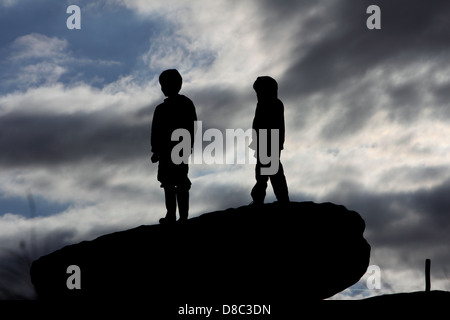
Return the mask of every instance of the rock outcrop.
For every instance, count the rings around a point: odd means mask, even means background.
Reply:
[[[256,207],[247,206],[204,214],[181,224],[169,225],[145,225],[130,230],[104,235],[94,240],[68,246],[35,260],[31,268],[31,278],[40,299],[145,299],[149,304],[170,301],[184,303],[195,301],[203,303],[223,303],[227,301],[239,301],[265,303],[273,300],[282,301],[317,300],[329,297],[356,283],[365,272],[369,264],[370,246],[363,237],[365,223],[358,213],[331,203],[294,202],[283,206],[276,203]],[[68,289],[67,281],[72,275],[66,271],[71,264],[79,267],[80,289]]]

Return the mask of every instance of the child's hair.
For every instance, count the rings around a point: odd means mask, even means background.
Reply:
[[[268,96],[277,97],[278,87],[276,80],[268,76],[261,76],[256,79],[256,80],[253,85],[253,89],[258,93],[261,93],[265,95],[263,96]]]
[[[182,78],[179,72],[175,69],[169,69],[162,72],[159,78],[159,82],[161,86],[165,88],[168,92],[173,93],[177,93],[181,90],[182,84]]]

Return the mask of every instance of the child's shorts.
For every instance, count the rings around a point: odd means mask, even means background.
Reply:
[[[185,190],[189,190],[192,183],[188,177],[188,173],[189,169],[188,164],[182,163],[178,165],[170,161],[161,161],[159,162],[157,178],[161,183],[161,188],[175,188]]]

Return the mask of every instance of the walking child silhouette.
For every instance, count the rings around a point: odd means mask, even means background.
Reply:
[[[259,205],[264,203],[269,178],[270,179],[275,195],[279,203],[284,204],[289,202],[288,188],[283,167],[280,160],[281,151],[284,147],[285,133],[284,106],[282,102],[278,98],[278,85],[275,79],[267,76],[263,76],[256,79],[253,86],[257,96],[257,105],[253,122],[253,127],[256,137],[251,143],[250,147],[256,150],[257,163],[255,169],[255,173],[256,183],[251,191],[251,195],[253,199],[252,205]],[[261,168],[271,167],[272,163],[268,163],[264,164],[261,160],[260,150],[263,144],[268,156],[275,152],[278,153],[277,162],[278,160],[278,169],[274,174],[268,175],[261,174]],[[278,129],[278,150],[271,150],[272,145],[270,139],[260,140],[260,129],[269,131],[273,129]]]
[[[161,224],[176,222],[176,213],[177,203],[180,217],[178,221],[183,222],[188,219],[189,203],[189,191],[191,187],[191,182],[188,176],[188,163],[182,162],[179,165],[174,163],[171,156],[172,150],[180,141],[172,141],[172,133],[178,129],[185,129],[190,133],[191,139],[191,151],[194,143],[195,125],[197,118],[195,107],[192,101],[185,96],[178,94],[182,86],[182,78],[179,72],[174,69],[169,69],[161,73],[159,80],[162,91],[167,98],[159,105],[155,109],[153,117],[151,136],[151,145],[153,154],[151,159],[154,164],[159,161],[157,179],[160,182],[165,194],[165,203],[167,211],[166,216],[160,219]]]

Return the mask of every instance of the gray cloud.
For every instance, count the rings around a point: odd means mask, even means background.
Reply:
[[[348,181],[340,183],[336,190],[329,193],[326,200],[343,204],[348,208],[359,212],[366,221],[366,237],[372,246],[373,253],[380,252],[387,249],[398,254],[399,265],[389,265],[388,260],[375,260],[374,263],[385,264],[390,268],[408,268],[407,264],[413,261],[421,261],[428,257],[433,260],[437,270],[441,270],[450,264],[450,259],[448,255],[448,243],[450,243],[450,202],[447,195],[450,191],[450,180],[446,180],[433,188],[424,188],[408,192],[404,191],[384,193],[376,193],[362,188],[360,184]],[[417,179],[422,175],[427,175],[433,170],[432,174],[441,174],[448,172],[448,168],[430,168],[418,173]],[[394,173],[390,178],[395,179]]]
[[[150,129],[150,123],[143,123],[136,125],[127,125],[124,118],[108,118],[100,113],[94,114],[59,115],[41,114],[29,114],[11,113],[0,118],[0,126],[2,130],[0,136],[0,149],[5,150],[0,157],[0,164],[5,167],[11,167],[34,165],[52,166],[67,163],[73,163],[91,159],[98,159],[113,163],[121,162],[140,157],[148,157],[150,147],[149,143]]]
[[[237,92],[234,89],[225,87],[221,88],[217,86],[209,86],[185,93],[192,98],[197,108],[199,120],[203,121],[204,129],[211,128],[216,128],[221,130],[237,128],[251,128],[252,123],[252,119],[256,105],[256,97],[253,97],[252,83],[249,83],[247,92],[252,96],[253,100],[248,101],[248,95]]]
[[[302,29],[290,38],[297,44],[290,54],[292,58],[291,66],[280,81],[280,86],[291,96],[301,98],[308,94],[317,93],[333,92],[353,84],[358,78],[362,78],[368,71],[387,66],[391,70],[414,65],[423,61],[445,63],[450,53],[448,28],[450,23],[444,16],[450,11],[450,4],[445,1],[438,1],[431,6],[419,1],[375,1],[340,1],[321,6],[321,3],[309,4],[317,7],[317,12],[308,19],[320,21],[315,28]],[[427,79],[421,79],[421,81],[391,88],[393,116],[407,122],[421,106],[416,103],[419,93]],[[382,30],[372,31],[367,29],[365,25],[368,16],[365,11],[369,4],[376,4],[380,6],[382,14]],[[278,17],[291,18],[286,8],[297,9],[296,2],[287,1],[279,8],[273,3],[268,10],[280,11]],[[315,33],[321,36],[304,50],[303,39]],[[438,94],[445,94],[443,90],[436,89]],[[329,24],[334,27],[324,32]],[[347,107],[352,109],[360,107],[355,105]],[[304,7],[306,2],[301,2],[300,7]],[[378,79],[381,83],[385,79]],[[359,112],[355,110],[347,113]],[[372,112],[368,108],[367,113]]]

